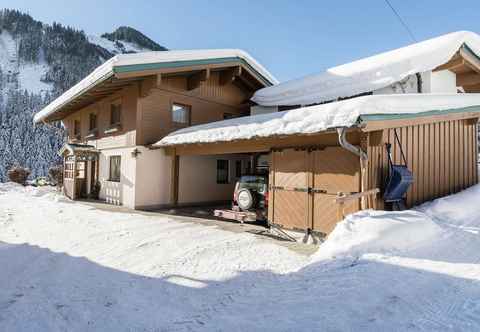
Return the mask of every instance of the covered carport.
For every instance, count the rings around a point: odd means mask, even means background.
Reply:
[[[338,133],[335,129],[325,132],[308,135],[289,135],[223,142],[217,142],[167,145],[163,147],[172,157],[174,164],[172,175],[172,200],[178,204],[182,189],[182,182],[180,166],[182,160],[194,157],[232,155],[249,156],[252,163],[252,172],[258,167],[255,156],[264,156],[263,161],[268,161],[269,189],[268,220],[270,225],[277,226],[287,229],[320,233],[324,235],[329,233],[344,213],[351,213],[360,209],[359,199],[345,202],[339,215],[338,197],[343,194],[359,193],[361,189],[361,171],[359,155],[340,146]],[[346,139],[355,144],[360,144],[360,133],[355,130],[347,130]],[[203,173],[199,170],[198,177]]]
[[[480,115],[480,100],[476,94],[442,95],[406,94],[401,95],[373,95],[286,111],[234,119],[183,129],[166,136],[153,147],[165,149],[172,157],[174,166],[182,156],[267,153],[270,158],[268,220],[270,224],[285,228],[327,235],[346,214],[363,209],[384,207],[384,192],[391,171],[386,146],[391,145],[391,159],[393,164],[408,168],[413,177],[400,196],[407,208],[429,200],[456,192],[477,183],[477,122]],[[178,175],[172,167],[172,197],[178,194]]]

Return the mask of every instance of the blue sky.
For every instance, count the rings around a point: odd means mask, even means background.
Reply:
[[[2,7],[19,9],[28,13],[37,19],[49,23],[55,21],[81,29],[90,34],[109,32],[121,25],[129,25],[141,31],[159,43],[171,49],[212,48],[241,48],[249,52],[282,81],[321,71],[329,67],[411,43],[410,37],[383,0],[343,1],[272,0],[208,1],[199,0],[183,1],[132,1],[52,0],[46,1],[2,0]],[[467,0],[457,3],[453,1],[409,0],[390,0],[408,24],[419,41],[448,32],[462,30],[480,31],[480,2]]]

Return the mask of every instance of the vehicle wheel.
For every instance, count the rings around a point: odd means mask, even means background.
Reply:
[[[241,210],[245,211],[250,209],[253,207],[254,203],[254,197],[249,189],[242,189],[238,192],[237,199],[237,203]]]

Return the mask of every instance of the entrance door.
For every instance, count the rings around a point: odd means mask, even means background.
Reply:
[[[81,162],[76,162],[76,172],[77,170],[76,179],[76,197],[85,198],[87,197],[87,185],[86,181],[87,177],[86,172],[86,161],[79,161]]]
[[[360,191],[360,170],[359,157],[352,153],[340,147],[327,147],[322,149],[313,150],[284,149],[286,150],[272,152],[269,216],[270,221],[288,229],[313,230],[321,233],[328,234],[332,231],[338,221],[337,216],[338,207],[335,199],[338,193],[354,193]],[[359,201],[345,204],[344,213],[350,213],[360,210]]]

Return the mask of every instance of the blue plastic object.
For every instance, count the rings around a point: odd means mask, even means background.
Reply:
[[[413,175],[411,171],[404,165],[391,165],[390,169],[390,173],[386,187],[384,193],[384,198],[385,202],[397,202],[403,200],[404,197],[409,187],[413,182]]]
[[[407,162],[399,139],[395,128],[395,131],[394,129],[395,139],[399,146],[404,165],[394,165],[392,160],[391,151],[391,144],[389,143],[386,144],[386,148],[388,156],[389,168],[389,173],[384,192],[384,201],[390,203],[403,203],[404,198],[409,187],[414,181],[413,174],[407,167]]]

